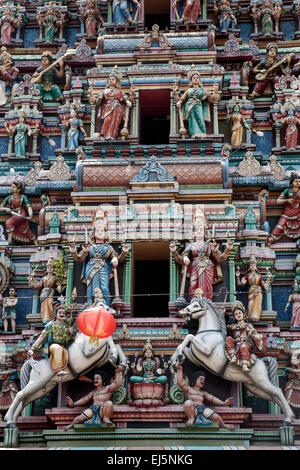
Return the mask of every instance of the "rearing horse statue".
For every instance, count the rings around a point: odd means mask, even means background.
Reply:
[[[59,383],[69,381],[79,376],[88,372],[95,367],[100,367],[110,360],[115,365],[118,361],[123,367],[125,371],[128,367],[126,358],[120,346],[115,344],[111,337],[99,340],[98,344],[89,344],[89,337],[81,333],[77,333],[75,340],[68,348],[69,358],[67,369],[65,369],[67,375],[59,376],[52,369],[48,359],[43,359],[39,361],[35,361],[31,358],[23,364],[20,375],[21,389],[17,394],[4,418],[9,427],[16,427],[17,419],[26,405],[39,398],[46,395]]]
[[[289,425],[294,418],[293,412],[279,387],[275,386],[270,380],[264,362],[266,359],[270,364],[270,369],[277,369],[277,361],[273,358],[269,358],[257,359],[255,363],[248,372],[243,371],[241,367],[235,364],[230,363],[225,355],[225,340],[227,333],[225,320],[223,314],[213,302],[204,298],[199,299],[195,298],[190,305],[180,311],[181,316],[190,316],[195,319],[198,319],[198,330],[196,335],[188,334],[172,356],[171,361],[173,368],[186,357],[193,363],[198,366],[204,367],[211,372],[229,381],[243,383],[248,390],[256,396],[273,402],[278,404],[285,416],[284,424]]]

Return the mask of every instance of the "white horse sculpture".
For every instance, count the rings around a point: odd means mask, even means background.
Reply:
[[[284,424],[289,424],[294,419],[294,415],[280,388],[271,383],[263,360],[269,361],[271,371],[275,366],[275,376],[277,368],[277,361],[270,357],[261,359],[257,358],[256,362],[251,368],[249,372],[242,371],[242,368],[229,362],[225,355],[225,340],[227,333],[225,321],[223,315],[216,305],[211,301],[203,298],[198,300],[193,300],[190,305],[180,311],[180,315],[191,317],[198,320],[199,327],[196,335],[188,334],[183,341],[177,348],[171,359],[171,365],[176,367],[176,363],[183,360],[184,356],[197,366],[202,366],[216,375],[233,382],[240,382],[244,384],[248,390],[258,397],[260,397],[278,404],[285,416]]]
[[[68,348],[69,358],[67,369],[65,369],[67,375],[59,376],[52,370],[48,359],[43,359],[39,361],[35,361],[31,358],[23,364],[20,375],[21,389],[17,394],[4,418],[9,427],[15,427],[18,417],[26,405],[39,398],[46,395],[55,387],[57,383],[66,382],[86,373],[95,367],[100,367],[109,361],[116,365],[118,361],[123,366],[124,370],[128,368],[126,358],[120,346],[115,344],[111,337],[99,340],[98,344],[89,344],[89,337],[81,333],[77,333],[75,340]]]

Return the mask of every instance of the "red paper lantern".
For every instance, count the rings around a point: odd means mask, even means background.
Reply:
[[[90,342],[98,342],[99,338],[106,338],[112,335],[116,329],[116,320],[108,311],[103,308],[99,307],[93,307],[95,308],[90,308],[81,312],[77,318],[78,329],[79,328],[81,332],[90,337]]]

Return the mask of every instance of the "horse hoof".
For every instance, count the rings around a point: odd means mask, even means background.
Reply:
[[[292,426],[292,424],[291,420],[284,420],[283,423],[283,427],[288,427]]]
[[[6,427],[10,429],[16,429],[17,427],[18,426],[14,423],[8,423]]]

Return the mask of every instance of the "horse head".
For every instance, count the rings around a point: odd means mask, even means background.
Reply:
[[[205,314],[208,308],[208,306],[204,304],[205,303],[201,300],[193,300],[188,306],[184,308],[179,311],[180,315],[185,316],[190,316],[195,319],[199,318]]]

